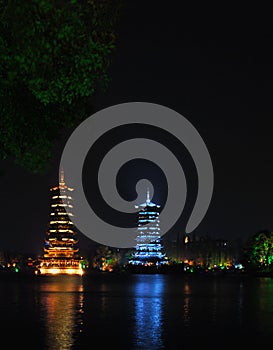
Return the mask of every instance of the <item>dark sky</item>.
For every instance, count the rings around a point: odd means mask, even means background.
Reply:
[[[120,103],[138,101],[157,103],[171,108],[186,117],[197,129],[207,145],[214,166],[215,184],[212,202],[206,215],[195,233],[226,238],[245,238],[261,229],[273,229],[273,179],[272,94],[272,10],[269,4],[260,4],[219,3],[219,7],[197,2],[169,1],[129,1],[125,6],[118,33],[117,49],[109,72],[111,80],[109,90],[96,98],[96,110]],[[56,154],[49,172],[43,175],[33,175],[7,162],[1,162],[1,166],[5,171],[1,179],[1,220],[0,250],[17,250],[37,253],[41,251],[49,214],[49,188],[58,181],[58,164],[65,140],[61,140],[56,147]],[[155,181],[155,200],[164,201],[164,189],[159,190],[164,184],[164,178],[146,163],[146,170]],[[128,187],[143,170],[136,174],[129,165],[124,172]],[[183,219],[175,225],[175,231],[184,231],[185,224]],[[92,200],[94,192],[91,184],[88,198]],[[86,167],[92,168],[92,157],[88,158]],[[82,242],[88,245],[88,240],[83,237]],[[183,170],[192,171],[191,166]]]

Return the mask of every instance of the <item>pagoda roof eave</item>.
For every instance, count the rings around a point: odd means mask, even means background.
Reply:
[[[150,207],[148,206],[154,207],[161,208],[159,207],[161,206],[154,203],[150,202],[148,203],[144,203],[137,205],[135,205],[135,208],[142,207]]]

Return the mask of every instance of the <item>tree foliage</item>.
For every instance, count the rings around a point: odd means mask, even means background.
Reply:
[[[119,258],[117,252],[107,246],[101,245],[96,249],[96,254],[93,260],[93,268],[96,269],[104,271],[112,271],[116,268],[117,268]]]
[[[248,243],[247,250],[248,263],[252,269],[256,270],[260,270],[269,271],[273,270],[273,233],[267,230],[263,230],[258,232],[251,237]]]
[[[0,129],[0,150],[2,158],[10,156],[16,162],[35,173],[43,170],[52,156],[53,141],[57,139],[61,130],[74,127],[91,113],[92,99],[97,91],[102,91],[107,88],[109,80],[108,71],[116,41],[115,28],[120,14],[121,0],[89,0],[84,1],[74,0],[44,0],[22,1],[14,0],[12,1],[0,1],[1,18],[0,29],[0,106],[1,110]]]

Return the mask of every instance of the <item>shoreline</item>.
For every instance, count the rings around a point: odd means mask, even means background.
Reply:
[[[82,276],[76,275],[56,274],[58,275],[36,275],[33,271],[9,272],[8,271],[0,273],[0,280],[14,280],[14,281],[23,279],[26,280],[44,280],[56,277],[76,277],[79,279],[106,278],[125,278],[129,276],[140,275],[164,275],[172,277],[191,278],[203,278],[208,279],[213,278],[273,278],[273,272],[229,272],[225,271],[207,272],[203,271],[199,272],[186,272],[174,270],[170,270],[166,271],[160,269],[156,270],[147,269],[143,268],[144,269],[118,271],[106,272],[91,270],[85,272]]]

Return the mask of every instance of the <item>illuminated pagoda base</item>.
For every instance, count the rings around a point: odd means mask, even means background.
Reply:
[[[84,270],[83,269],[80,261],[72,260],[59,260],[61,259],[51,260],[41,259],[38,274],[43,275],[61,275],[59,274],[66,275],[78,275],[82,276],[84,274]]]
[[[51,209],[49,223],[45,241],[44,244],[44,254],[39,260],[39,264],[36,273],[38,275],[83,275],[84,271],[81,258],[78,254],[79,250],[77,246],[78,241],[76,238],[77,233],[74,224],[73,225],[72,202],[71,192],[74,190],[65,184],[63,171],[62,171],[59,185],[50,189],[51,193]]]
[[[148,268],[148,267],[157,269],[162,266],[168,264],[168,259],[163,252],[163,249],[161,241],[160,228],[159,216],[160,212],[160,206],[150,201],[149,191],[148,189],[147,194],[146,202],[142,204],[135,206],[139,211],[138,216],[138,225],[137,229],[138,233],[136,238],[137,242],[132,258],[129,261],[129,269],[134,270],[138,269],[142,267]]]

